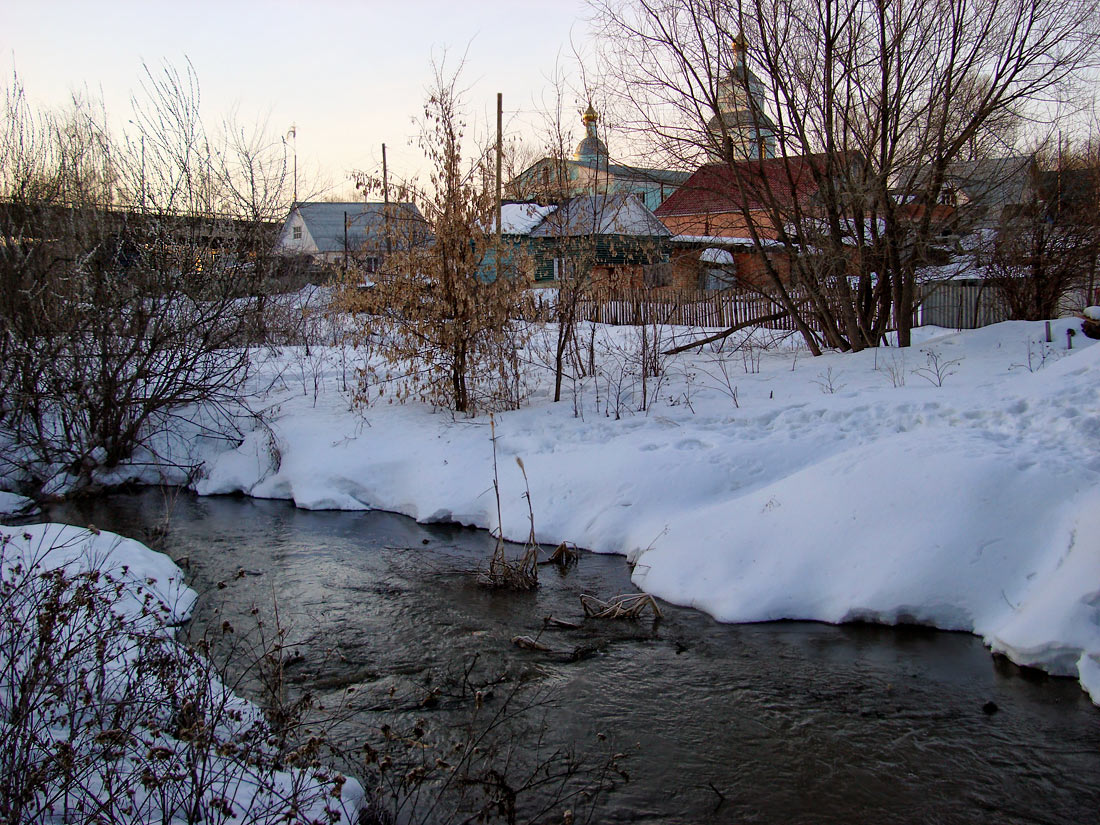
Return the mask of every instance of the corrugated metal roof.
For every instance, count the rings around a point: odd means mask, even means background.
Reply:
[[[530,232],[531,237],[555,237],[593,235],[625,235],[659,237],[668,237],[671,233],[634,193],[614,195],[595,195],[574,197],[564,203]]]
[[[385,225],[384,204],[375,202],[347,202],[339,203],[317,202],[305,202],[294,205],[292,213],[296,210],[301,217],[318,248],[317,252],[338,252],[345,248],[345,219],[347,222],[347,245],[349,249],[358,249],[366,245],[379,245],[385,242]],[[425,220],[414,203],[390,203],[389,219],[394,230],[400,235],[404,234],[402,225],[423,224]]]
[[[746,208],[750,210],[766,209],[771,205],[787,206],[806,202],[818,189],[812,170],[824,165],[825,155],[810,155],[788,158],[774,158],[745,160],[732,164],[710,164],[702,166],[654,211],[657,216],[712,214],[734,212]]]

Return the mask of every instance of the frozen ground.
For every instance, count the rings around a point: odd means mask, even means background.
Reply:
[[[529,531],[524,481],[514,458],[525,462],[538,540],[629,556],[636,586],[670,601],[695,606],[724,621],[789,620],[915,622],[976,633],[1015,662],[1078,678],[1100,704],[1100,348],[1078,333],[1069,352],[1066,331],[1081,321],[1053,321],[1053,341],[1045,344],[1043,323],[1010,322],[966,333],[922,327],[913,347],[810,357],[790,340],[730,338],[722,346],[663,359],[663,373],[641,385],[638,368],[639,329],[597,327],[593,347],[598,375],[567,382],[561,403],[551,403],[545,342],[530,345],[532,397],[524,408],[495,416],[504,536],[522,541]],[[464,418],[416,404],[388,404],[392,392],[362,410],[352,410],[346,390],[361,355],[351,348],[282,350],[259,378],[268,423],[247,433],[240,446],[216,440],[196,442],[192,458],[204,461],[197,492],[289,499],[310,509],[386,509],[427,521],[451,520],[487,528],[497,527],[489,417]],[[663,328],[663,347],[697,333],[681,328]]]

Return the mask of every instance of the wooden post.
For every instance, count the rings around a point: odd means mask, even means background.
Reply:
[[[385,243],[387,258],[392,251],[392,247],[389,217],[389,206],[388,175],[386,145],[383,142],[382,147],[383,177],[383,195],[384,199],[383,208]]]
[[[502,235],[502,93],[497,92],[497,132],[496,155],[496,275],[497,280],[501,279]]]

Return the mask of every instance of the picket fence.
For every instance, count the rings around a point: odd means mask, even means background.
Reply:
[[[782,307],[777,300],[758,292],[733,290],[703,291],[640,288],[598,292],[585,297],[578,305],[578,317],[582,320],[613,325],[663,324],[719,328],[730,327],[779,312]],[[992,291],[983,294],[976,284],[948,282],[928,288],[914,313],[913,326],[929,324],[965,330],[1004,320],[1004,314],[993,300]],[[795,330],[795,324],[789,316],[761,323],[761,327],[778,330]],[[797,290],[790,290],[791,298],[799,303],[807,298]],[[808,312],[806,321],[815,329],[816,323]]]

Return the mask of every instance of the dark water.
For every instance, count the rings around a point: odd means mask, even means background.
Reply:
[[[630,755],[625,764],[632,781],[616,785],[594,818],[596,822],[694,823],[1100,823],[1100,713],[1074,681],[1041,677],[996,661],[973,636],[920,629],[787,623],[734,626],[718,624],[700,613],[665,605],[661,623],[588,621],[578,630],[546,630],[540,637],[551,652],[520,650],[509,642],[517,634],[538,635],[546,615],[581,620],[580,592],[607,596],[632,590],[623,558],[587,554],[567,573],[543,567],[538,592],[521,594],[485,590],[471,571],[483,565],[492,545],[485,533],[448,526],[426,526],[386,513],[307,512],[281,502],[181,497],[170,503],[158,490],[55,508],[50,517],[146,538],[171,505],[171,527],[160,546],[172,556],[188,558],[193,586],[204,595],[195,623],[246,622],[251,604],[270,616],[273,597],[300,658],[286,671],[294,687],[315,691],[349,712],[340,732],[350,743],[378,737],[381,721],[406,717],[453,719],[471,709],[472,692],[460,690],[462,680],[484,684],[498,674],[522,675],[537,687],[550,740],[601,748],[596,732]]]

